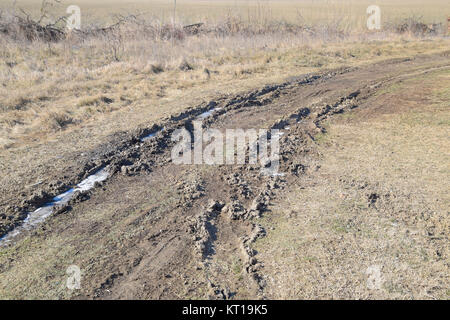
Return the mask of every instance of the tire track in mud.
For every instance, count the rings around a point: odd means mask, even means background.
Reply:
[[[266,284],[263,273],[263,265],[257,261],[257,252],[252,248],[252,244],[257,240],[265,236],[266,232],[262,226],[256,222],[270,206],[270,202],[276,195],[275,190],[282,191],[288,182],[280,177],[271,177],[265,187],[253,200],[250,207],[246,209],[239,203],[232,203],[225,206],[221,203],[220,207],[216,208],[216,212],[228,207],[230,219],[239,220],[246,222],[251,225],[247,233],[240,237],[235,236],[239,239],[239,251],[242,257],[243,263],[243,270],[249,279],[255,283],[254,289],[257,297],[261,298],[265,298],[264,291]],[[326,105],[315,112],[308,108],[302,108],[288,116],[288,120],[282,119],[278,120],[273,124],[272,128],[276,128],[283,129],[288,126],[293,126],[310,115],[315,114],[313,121],[318,128],[320,128],[320,120],[330,113],[340,113],[357,107],[356,100],[362,91],[358,90],[342,98],[332,105]],[[231,292],[228,287],[222,288],[220,284],[221,280],[212,280],[210,276],[208,280],[215,294],[209,298],[229,299]],[[203,236],[200,241],[200,248],[196,248],[202,253],[201,258],[204,262],[205,254],[205,248],[204,244],[209,244],[215,240],[216,226],[214,233],[205,231],[210,229],[204,224],[201,233]],[[290,164],[286,169],[290,169],[292,173],[299,174],[303,174],[306,170],[304,166],[300,164]],[[207,217],[213,219],[217,218],[218,214],[211,215],[212,208],[219,205],[219,203],[213,201],[203,217]],[[290,154],[298,149],[299,145],[291,144]],[[308,133],[309,137],[314,140],[312,134]],[[207,219],[200,220],[206,223]],[[294,121],[289,121],[289,119],[294,119]],[[284,161],[289,160],[285,158]]]
[[[166,159],[160,159],[150,156],[160,154],[171,145],[168,137],[173,130],[184,126],[201,115],[215,110],[214,115],[218,115],[245,107],[262,106],[276,99],[287,90],[307,85],[312,85],[327,81],[339,75],[355,72],[362,69],[362,67],[349,67],[315,74],[311,74],[300,77],[292,78],[282,84],[265,86],[264,88],[231,97],[224,96],[167,118],[147,128],[138,129],[134,132],[126,134],[118,140],[114,138],[109,142],[92,152],[90,156],[91,160],[85,163],[82,170],[77,176],[77,180],[63,178],[50,182],[44,186],[39,186],[35,192],[28,196],[24,193],[9,204],[1,208],[5,217],[13,218],[9,224],[0,224],[0,238],[22,224],[29,214],[44,205],[45,206],[54,201],[58,194],[64,194],[82,180],[87,179],[97,172],[107,169],[110,177],[119,171],[130,175],[137,174],[141,171],[150,171],[157,165],[166,163]],[[377,63],[373,65],[396,65],[413,61],[407,58],[405,59],[395,59]],[[89,192],[84,192],[85,196],[75,195],[71,201],[72,205],[89,198]],[[69,210],[71,206],[62,205],[55,208],[54,212]],[[103,182],[99,182],[96,186],[101,186]],[[268,96],[263,99],[257,99],[263,96]]]
[[[232,297],[237,288],[227,288],[226,281],[227,275],[218,275],[211,272],[210,267],[216,261],[218,253],[226,259],[220,249],[227,243],[239,253],[243,262],[242,270],[251,283],[254,295],[263,298],[265,285],[264,266],[257,262],[257,253],[251,246],[256,240],[265,236],[266,231],[257,223],[257,219],[270,209],[270,201],[279,195],[286,186],[297,182],[298,176],[312,169],[301,163],[301,158],[314,153],[314,140],[316,134],[325,130],[321,125],[322,121],[334,115],[352,110],[383,87],[409,75],[401,71],[401,75],[389,76],[377,74],[378,78],[361,85],[350,76],[357,77],[358,69],[370,74],[366,69],[375,67],[373,65],[365,68],[350,68],[326,73],[321,76],[307,76],[303,79],[253,91],[246,95],[218,100],[182,113],[158,124],[130,135],[119,142],[116,151],[109,149],[99,152],[102,166],[107,166],[110,171],[110,178],[117,174],[122,174],[126,176],[137,175],[163,167],[171,162],[168,158],[173,143],[170,139],[170,135],[173,130],[185,127],[192,131],[192,121],[205,112],[217,110],[203,121],[205,128],[214,127],[223,128],[231,122],[242,124],[248,122],[248,115],[254,112],[261,112],[263,120],[262,124],[270,123],[269,128],[287,130],[280,140],[281,171],[286,175],[282,177],[261,178],[256,170],[249,170],[248,166],[232,167],[219,167],[212,176],[221,177],[227,188],[219,190],[230,192],[218,200],[210,189],[202,190],[202,197],[193,197],[193,202],[202,202],[211,199],[198,214],[186,223],[186,227],[192,234],[194,257],[204,266],[206,280],[210,285],[212,293],[211,298],[227,299]],[[286,101],[286,97],[296,94],[308,85],[312,85],[308,94],[309,100],[318,92],[321,99],[317,102],[301,103],[297,106],[279,107],[280,101]],[[349,74],[351,86],[332,79]],[[111,288],[120,282],[120,274],[103,287]],[[146,263],[140,263],[135,267],[137,274]],[[157,132],[152,139],[142,141],[142,138]],[[332,81],[336,82],[330,91],[324,92]],[[434,67],[419,72],[431,72],[438,69]],[[394,66],[410,60],[394,61]],[[100,167],[93,166],[89,173],[96,170]],[[160,245],[163,249],[166,243],[163,239]],[[196,193],[198,188],[194,188],[189,192]],[[155,256],[150,251],[148,259]],[[409,76],[417,75],[416,69]],[[449,68],[448,63],[440,68]],[[78,201],[89,201],[87,197]],[[230,224],[234,228],[224,228]]]
[[[314,134],[320,132],[325,132],[325,130],[321,125],[322,122],[335,114],[340,114],[356,108],[363,102],[385,86],[390,85],[400,80],[447,68],[449,66],[444,66],[411,73],[372,82],[352,92],[345,96],[339,98],[333,103],[326,104],[320,103],[307,108],[303,107],[286,117],[278,120],[272,127],[279,129],[298,125],[301,121],[308,118],[314,124],[316,131],[310,129],[300,128],[311,141],[314,141]],[[263,227],[254,221],[270,206],[270,200],[277,195],[271,190],[276,189],[280,192],[287,185],[288,181],[278,178],[254,199],[251,209],[245,210],[238,204],[238,208],[239,216],[251,221],[251,230],[248,235],[243,236],[240,243],[242,256],[244,257],[244,270],[255,283],[257,290],[256,295],[261,298],[264,298],[264,288],[266,284],[263,273],[263,266],[257,261],[257,253],[251,246],[256,240],[265,236],[266,232]],[[292,164],[283,167],[296,175],[303,174],[309,169],[300,164]],[[221,289],[219,285],[213,285],[217,298],[226,299],[230,297],[224,293],[230,293],[229,289]],[[287,149],[282,151],[282,154],[293,154],[299,149],[300,145],[291,143]],[[293,140],[289,132],[284,138],[287,140]],[[261,211],[254,215],[248,215],[248,212],[253,212],[256,210]],[[236,217],[236,212],[232,212],[231,217]],[[289,158],[284,158],[284,162],[289,162]],[[296,183],[292,179],[289,184]],[[237,205],[231,204],[231,209]],[[272,187],[276,184],[276,188]]]
[[[350,72],[354,68],[343,68],[336,70],[330,71],[319,74],[307,75],[299,79],[292,79],[281,84],[273,85],[268,85],[261,89],[254,90],[246,94],[229,97],[222,97],[208,103],[187,110],[162,120],[161,122],[144,129],[140,129],[115,142],[116,146],[111,148],[110,146],[102,147],[91,156],[96,160],[85,163],[83,172],[77,174],[80,180],[90,179],[96,172],[107,171],[109,180],[114,174],[119,172],[129,175],[138,174],[143,171],[150,171],[157,166],[167,164],[167,158],[157,157],[174,144],[170,140],[170,135],[174,130],[185,127],[192,131],[191,123],[206,113],[211,113],[215,110],[214,115],[220,115],[232,110],[253,106],[260,106],[268,103],[277,98],[282,90],[293,87],[313,84],[319,81],[325,81],[339,74]],[[5,209],[6,214],[13,213],[18,214],[18,218],[11,225],[0,227],[0,246],[7,244],[3,237],[20,225],[34,212],[44,207],[49,207],[53,202],[57,202],[58,194],[62,195],[76,187],[74,182],[61,179],[42,187],[26,199],[22,200],[20,205],[9,205]],[[56,203],[52,213],[62,213],[68,210],[78,202],[88,200],[91,189],[73,195],[66,203]],[[97,187],[102,186],[106,178],[92,186]],[[265,99],[257,99],[265,95]]]

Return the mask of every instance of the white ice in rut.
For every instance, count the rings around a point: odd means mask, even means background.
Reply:
[[[155,135],[161,131],[162,130],[155,132],[154,132],[142,138],[141,139],[142,142],[147,141],[149,139],[154,138],[152,137],[157,136]]]
[[[29,213],[27,217],[20,226],[17,227],[0,239],[0,246],[4,245],[11,241],[15,237],[22,233],[23,231],[30,230],[37,225],[41,223],[52,214],[55,206],[67,204],[73,197],[77,191],[84,192],[93,188],[96,182],[100,182],[104,181],[108,178],[109,174],[106,168],[104,168],[89,176],[78,184],[77,186],[53,198],[52,201],[39,208],[34,211]]]
[[[28,213],[28,215],[21,225],[15,228],[0,239],[0,246],[3,246],[7,244],[24,231],[30,230],[37,225],[41,223],[51,215],[55,206],[58,206],[66,204],[73,198],[75,192],[80,191],[82,192],[87,191],[93,188],[96,182],[100,182],[104,181],[108,178],[109,174],[106,168],[104,168],[91,175],[81,182],[75,187],[53,198],[52,201],[39,208],[32,212]],[[217,109],[212,109],[201,114],[196,118],[199,120],[203,120],[212,115],[215,111],[221,108],[215,108]],[[161,130],[159,130],[140,139],[143,142],[156,136]]]
[[[214,108],[208,111],[204,112],[197,117],[196,120],[203,120],[209,117],[210,116],[216,111],[220,110],[222,108]]]

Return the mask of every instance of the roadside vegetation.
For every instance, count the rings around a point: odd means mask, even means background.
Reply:
[[[88,121],[106,121],[105,115],[119,113],[136,125],[135,113],[155,113],[154,104],[168,112],[174,108],[168,102],[178,100],[183,96],[208,98],[218,93],[230,92],[282,80],[292,76],[347,65],[355,65],[389,58],[409,56],[443,49],[448,46],[448,40],[444,40],[445,26],[438,18],[422,21],[420,17],[411,17],[385,22],[385,27],[380,32],[367,32],[360,23],[367,17],[358,15],[352,9],[346,16],[345,7],[334,4],[317,8],[315,17],[311,7],[296,8],[298,14],[282,18],[280,6],[244,6],[239,10],[233,7],[218,17],[219,5],[213,6],[213,18],[197,17],[181,4],[176,20],[168,21],[169,6],[161,6],[161,18],[148,13],[104,16],[103,25],[85,22],[81,29],[68,32],[65,28],[66,16],[56,14],[66,7],[60,2],[44,1],[39,9],[25,1],[25,9],[19,4],[0,11],[0,83],[0,150],[44,140],[62,130],[73,129]],[[101,133],[129,129],[127,122],[114,121],[114,125],[110,130],[102,128]],[[93,8],[92,13],[98,14],[101,8]],[[285,12],[289,12],[288,4],[284,3]],[[301,12],[311,13],[303,17]]]

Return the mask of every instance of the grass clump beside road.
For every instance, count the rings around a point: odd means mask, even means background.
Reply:
[[[131,129],[144,119],[151,119],[150,113],[162,116],[219,94],[230,93],[274,82],[280,82],[291,76],[319,71],[323,69],[362,64],[397,57],[406,57],[443,50],[448,46],[448,40],[423,41],[395,36],[391,40],[359,41],[352,37],[330,41],[297,37],[278,37],[274,35],[262,35],[248,38],[241,35],[219,38],[202,35],[172,44],[164,41],[157,43],[130,41],[124,43],[124,54],[118,62],[109,56],[108,42],[104,39],[96,39],[80,45],[61,43],[52,44],[37,42],[19,44],[3,38],[0,55],[6,63],[0,65],[1,88],[0,109],[1,137],[0,148],[8,148],[50,137],[60,130],[75,129],[87,121],[95,121],[102,124],[108,119],[114,119],[114,125],[98,132],[94,129],[92,134]],[[186,101],[181,105],[173,106],[174,101]],[[187,63],[190,68],[183,68]]]

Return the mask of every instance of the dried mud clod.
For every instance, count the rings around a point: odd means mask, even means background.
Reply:
[[[256,196],[252,202],[248,212],[249,217],[254,218],[260,218],[262,215],[268,208],[271,199],[273,198],[275,189],[281,189],[285,182],[286,181],[277,176],[273,176],[275,177],[270,177],[263,190]]]
[[[223,203],[214,200],[210,200],[208,204],[206,209],[196,216],[192,222],[189,227],[189,232],[193,235],[192,238],[195,243],[195,253],[199,258],[201,262],[204,262],[213,249],[212,244],[215,232],[214,220],[221,212],[224,205]]]
[[[262,216],[263,212],[267,210],[271,200],[277,189],[280,190],[284,187],[285,181],[279,177],[270,177],[263,189],[252,202],[250,207],[247,211],[240,202],[236,200],[227,206],[229,218],[233,220],[245,220],[252,221]],[[264,298],[264,289],[266,286],[266,282],[264,279],[262,274],[263,264],[259,262],[256,257],[257,253],[252,247],[252,244],[257,240],[266,236],[266,230],[259,224],[251,222],[251,229],[250,233],[242,237],[240,241],[241,250],[244,262],[243,269],[245,273],[249,275],[250,279],[256,284],[259,296]]]
[[[241,220],[245,219],[247,212],[242,203],[238,200],[233,200],[232,202],[224,207],[224,212],[225,210],[228,214],[229,219],[234,220]]]
[[[263,278],[260,272],[263,267],[262,263],[259,263],[255,256],[256,252],[251,246],[256,240],[265,236],[266,232],[263,227],[257,224],[252,224],[252,230],[249,236],[242,237],[241,249],[246,261],[244,265],[244,269],[256,283],[258,287],[259,294],[262,294],[264,289],[266,285],[266,282]]]
[[[179,195],[179,206],[182,207],[187,208],[191,207],[194,201],[204,196],[205,192],[204,181],[201,179],[194,179],[193,181],[185,182],[179,182],[177,185],[177,192]]]
[[[226,177],[226,181],[233,189],[233,194],[240,196],[242,196],[246,199],[250,198],[253,194],[253,191],[247,180],[244,178],[242,176],[239,172],[234,172],[236,173],[231,174]]]
[[[324,120],[330,115],[342,113],[348,110],[358,107],[356,98],[361,94],[361,90],[357,90],[344,97],[340,98],[340,100],[330,105],[328,104],[319,109],[316,113],[314,122],[320,129],[319,122]]]
[[[229,287],[223,288],[219,285],[215,284],[209,280],[208,281],[209,293],[208,298],[211,300],[226,300],[231,299],[234,294],[230,291]]]

